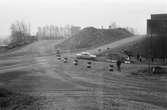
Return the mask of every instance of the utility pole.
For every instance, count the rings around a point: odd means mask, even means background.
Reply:
[[[30,22],[28,27],[29,31],[29,35],[31,35],[31,27]]]

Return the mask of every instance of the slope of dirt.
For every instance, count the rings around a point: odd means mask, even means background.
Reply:
[[[109,54],[115,52],[119,53],[120,52],[122,53],[123,51],[127,51],[129,55],[130,54],[134,56],[136,56],[138,54],[144,57],[149,57],[150,55],[156,58],[160,58],[164,56],[167,56],[167,44],[165,43],[167,40],[166,38],[162,38],[162,39],[158,37],[154,37],[150,39],[150,37],[146,36],[142,38],[133,42],[128,43],[117,47],[106,51],[101,54],[107,54],[105,53]]]
[[[113,51],[120,51],[120,52],[124,50],[128,51],[129,52],[133,55],[135,55],[139,53],[140,55],[144,56],[148,56],[148,49],[150,45],[149,44],[149,38],[145,37],[137,41],[129,43],[129,44],[124,45],[117,48],[113,49]]]
[[[133,34],[122,28],[114,29],[97,29],[92,27],[88,27],[83,29],[78,33],[69,39],[68,39],[61,43],[63,44],[56,45],[56,47],[67,50],[69,49],[71,50],[78,49],[91,48],[98,47],[103,45],[108,44],[115,41],[128,37],[132,36]]]
[[[103,56],[109,56],[109,57],[113,55],[113,54],[122,55],[129,55],[127,54],[135,56],[138,54],[140,54],[142,56],[147,56],[149,55],[149,51],[148,50],[150,45],[149,44],[149,38],[143,36],[143,37],[138,38],[140,39],[135,40],[132,42],[126,43],[122,45],[115,47],[117,48],[112,48],[108,47],[110,48],[105,50],[100,53],[96,55]]]
[[[18,56],[33,55],[39,55],[39,52],[36,51],[40,48],[41,51],[44,51],[44,53],[49,53],[47,54],[52,53],[56,52],[55,51],[55,47],[53,47],[57,44],[61,43],[63,41],[62,39],[60,40],[43,40],[37,41],[33,43],[23,47],[19,47],[19,48],[8,51],[0,54],[0,56],[10,56],[8,57]]]

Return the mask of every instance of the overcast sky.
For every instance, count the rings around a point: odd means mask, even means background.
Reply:
[[[99,28],[103,25],[105,27],[106,27],[113,22],[115,22],[120,26],[125,27],[127,26],[135,28],[140,34],[144,34],[146,31],[146,21],[149,17],[150,19],[150,14],[161,13],[166,13],[167,11],[167,4],[166,0],[0,0],[0,37],[2,37],[6,36],[10,34],[10,24],[16,21],[17,20],[26,22],[31,24],[32,32],[35,33],[38,26],[43,26],[47,24],[52,24],[60,26],[68,25],[67,24],[80,26],[84,27],[89,26],[93,26]]]

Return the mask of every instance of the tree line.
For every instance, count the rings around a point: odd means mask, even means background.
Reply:
[[[81,28],[78,26],[73,26],[67,25],[63,27],[62,26],[50,25],[45,25],[47,26],[39,27],[38,28],[36,35],[39,39],[47,39],[51,38],[49,39],[54,38],[68,38],[72,36],[78,32]]]
[[[11,34],[10,37],[10,45],[14,46],[28,44],[26,43],[30,43],[36,40],[49,39],[66,38],[68,38],[72,36],[78,32],[81,28],[82,27],[76,26],[72,26],[68,25],[63,27],[61,26],[51,25],[47,25],[42,27],[38,27],[36,34],[37,35],[32,35],[31,32],[31,25],[22,21],[17,21],[13,23],[12,23],[10,27]]]
[[[30,24],[27,24],[23,22],[17,21],[15,23],[11,24],[10,28],[11,32],[10,39],[11,37],[11,43],[14,43],[26,41],[26,39],[27,39],[31,36],[30,29]]]

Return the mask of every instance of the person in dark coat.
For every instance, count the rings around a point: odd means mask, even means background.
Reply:
[[[117,63],[117,70],[120,71],[121,71],[121,62],[122,64],[121,60],[117,60],[116,65]]]
[[[140,55],[139,60],[141,63],[142,61],[142,57]]]
[[[151,61],[154,62],[154,57],[151,57]]]
[[[137,59],[139,62],[139,59],[140,55],[138,53],[137,55]]]

